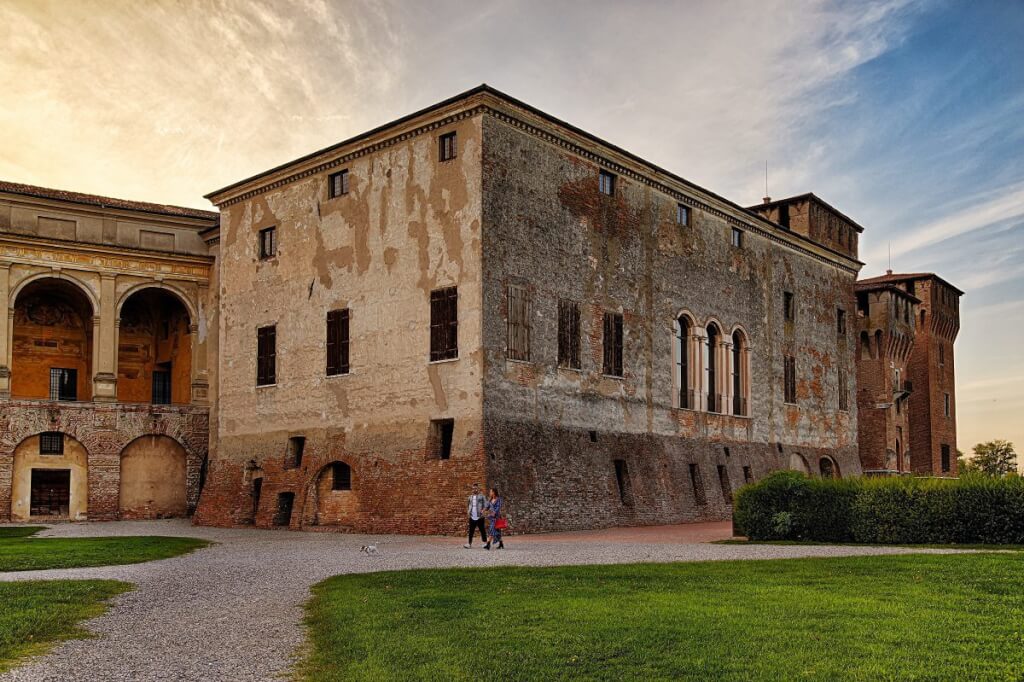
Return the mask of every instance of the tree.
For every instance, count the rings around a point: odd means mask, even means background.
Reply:
[[[991,476],[1002,476],[1008,473],[1015,473],[1017,469],[1017,455],[1014,450],[1013,444],[1004,440],[994,440],[989,442],[976,444],[973,449],[974,456],[969,462],[970,469],[975,469],[980,473]]]

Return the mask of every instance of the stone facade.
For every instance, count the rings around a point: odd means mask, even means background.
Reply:
[[[59,191],[0,182],[0,299],[7,302],[7,314],[0,316],[0,520],[145,518],[187,514],[197,506],[209,441],[207,293],[213,261],[201,233],[217,224],[215,213]]]

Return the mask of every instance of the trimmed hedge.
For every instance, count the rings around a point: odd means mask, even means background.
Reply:
[[[1024,544],[1024,478],[1013,476],[1001,478],[970,476],[958,479],[886,478],[857,478],[837,480],[810,478],[799,472],[784,471],[775,473],[738,491],[734,508],[734,525],[737,533],[755,540],[791,540],[885,544]]]

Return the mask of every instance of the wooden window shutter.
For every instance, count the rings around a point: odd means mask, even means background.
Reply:
[[[431,320],[430,325],[430,361],[456,358],[458,354],[457,340],[458,334],[457,303],[458,298],[456,286],[431,292],[430,309]]]
[[[350,315],[349,308],[327,312],[327,376],[349,373],[349,325]]]
[[[530,357],[530,303],[528,293],[524,288],[516,286],[509,286],[507,300],[507,355],[509,359],[528,361]]]
[[[560,366],[576,369],[580,369],[580,313],[579,304],[573,301],[559,300],[558,351],[558,362]]]

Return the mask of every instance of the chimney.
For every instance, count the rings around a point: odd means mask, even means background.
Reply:
[[[764,198],[763,196],[763,203],[767,205],[767,204],[771,203],[771,199],[769,196],[765,196]]]

